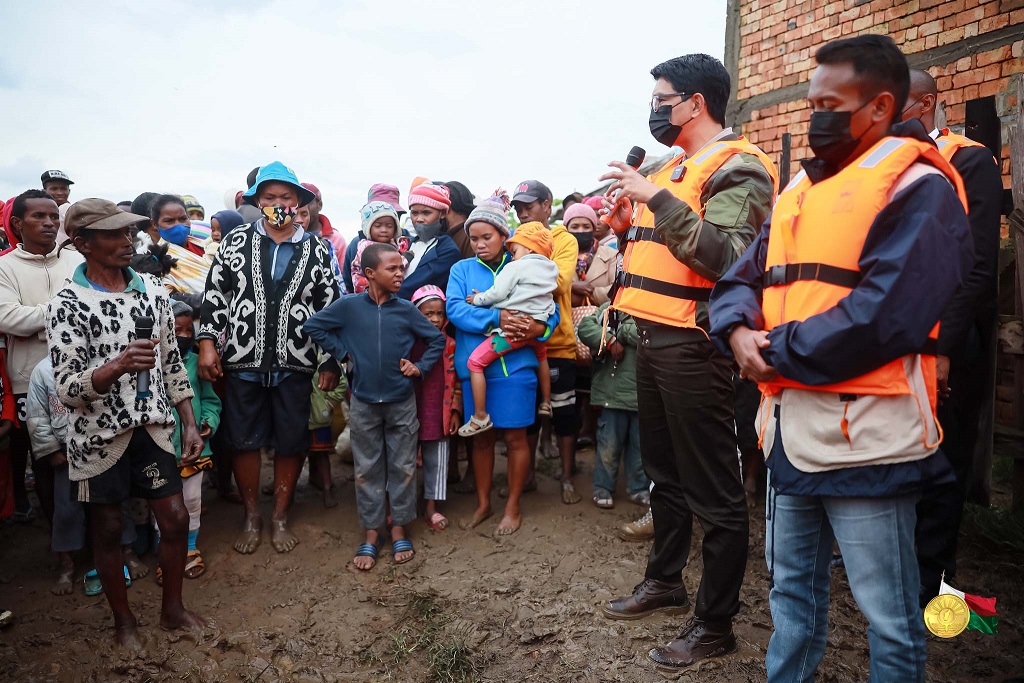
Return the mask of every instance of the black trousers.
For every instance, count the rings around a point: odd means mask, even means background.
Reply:
[[[748,519],[737,451],[734,418],[733,365],[704,338],[665,346],[658,341],[658,332],[642,328],[637,360],[637,381],[642,459],[645,471],[654,484],[651,501],[655,535],[646,570],[647,578],[672,582],[679,581],[690,551],[694,515],[705,531],[702,551],[704,570],[695,604],[695,616],[708,621],[726,621],[739,611],[739,592],[743,581],[748,551]]]
[[[967,349],[951,358],[949,382],[951,394],[936,411],[945,436],[940,449],[952,466],[957,481],[925,489],[917,506],[916,544],[921,578],[921,597],[923,604],[937,595],[943,571],[948,582],[955,576],[958,535],[973,465],[973,458],[978,437],[982,408],[989,404],[984,392],[991,390],[986,367],[987,360],[980,348],[980,339],[972,333]]]

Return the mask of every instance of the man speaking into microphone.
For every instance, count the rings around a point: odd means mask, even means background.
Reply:
[[[778,184],[775,166],[762,151],[724,126],[731,77],[719,60],[704,54],[691,54],[665,61],[650,72],[655,79],[649,122],[652,135],[664,145],[681,147],[684,151],[647,179],[625,163],[611,162],[615,169],[601,178],[612,181],[608,203],[610,225],[627,244],[613,307],[635,317],[638,329],[637,385],[643,466],[654,485],[651,501],[655,535],[644,579],[630,595],[610,601],[602,611],[611,619],[637,619],[659,612],[682,615],[691,605],[681,577],[689,555],[694,515],[703,526],[703,573],[692,618],[678,639],[649,653],[658,666],[675,669],[736,650],[731,620],[739,608],[739,593],[746,565],[748,521],[736,447],[732,362],[717,352],[708,337],[708,301],[713,285],[746,250],[769,213]]]
[[[163,573],[163,594],[160,627],[201,629],[205,622],[182,605],[182,583],[186,556],[188,521],[172,440],[176,413],[182,425],[182,466],[197,461],[203,447],[192,408],[193,391],[176,343],[170,298],[159,282],[128,267],[134,253],[131,225],[144,217],[120,211],[113,203],[100,199],[85,199],[75,203],[66,213],[65,228],[85,261],[47,307],[46,327],[57,395],[70,411],[66,453],[72,498],[89,506],[96,568],[113,614],[117,644],[136,649],[140,647],[137,624],[128,602],[120,546],[123,501],[130,497],[147,498],[161,531],[160,563]]]

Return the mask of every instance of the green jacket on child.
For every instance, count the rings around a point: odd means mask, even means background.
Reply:
[[[211,437],[217,430],[220,424],[222,404],[220,399],[215,393],[212,383],[198,378],[198,354],[191,350],[183,359],[189,381],[194,393],[191,403],[198,427],[201,433],[205,424],[213,431],[204,440],[204,446],[199,461],[189,468],[184,468],[180,474],[184,477],[190,476],[201,470],[212,467],[212,450],[210,445]],[[182,429],[175,412],[175,426],[172,441],[179,466],[182,458]]]
[[[638,341],[637,327],[632,317],[621,312],[609,311],[610,303],[603,303],[593,315],[583,318],[577,329],[579,340],[593,351],[591,406],[634,412],[638,411],[636,380],[636,349]],[[614,336],[609,332],[605,333],[605,351],[598,356],[598,351],[601,346],[602,334],[612,316],[618,316],[619,324]],[[607,346],[614,337],[624,348],[624,356],[617,363],[608,351]]]

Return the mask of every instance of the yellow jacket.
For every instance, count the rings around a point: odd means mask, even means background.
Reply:
[[[578,241],[561,225],[553,225],[551,231],[554,244],[551,259],[558,267],[557,289],[554,293],[554,299],[559,308],[560,323],[547,342],[547,350],[549,357],[569,359],[576,359],[576,339],[572,316],[571,287],[574,279],[578,255]]]

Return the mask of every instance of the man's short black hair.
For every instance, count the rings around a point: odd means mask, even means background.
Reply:
[[[361,266],[364,271],[367,269],[377,269],[382,259],[384,253],[392,252],[396,253],[400,253],[398,249],[393,245],[386,243],[375,243],[366,247],[361,256]]]
[[[53,198],[48,193],[43,190],[32,189],[24,192],[19,195],[13,200],[12,217],[16,217],[20,219],[24,219],[27,201],[33,199],[49,199],[53,202]]]
[[[656,79],[663,78],[670,82],[676,92],[690,95],[701,93],[707,103],[709,114],[719,124],[724,125],[726,109],[729,101],[731,83],[729,74],[721,61],[709,55],[698,53],[674,58],[658,65],[651,70],[651,75]]]
[[[154,199],[150,207],[150,217],[155,224],[159,219],[162,209],[169,204],[178,204],[188,211],[183,199],[179,195],[163,194]]]
[[[579,192],[573,192],[566,196],[562,201],[562,205],[565,206],[566,203],[573,202],[578,203],[582,203],[585,197]]]
[[[130,211],[131,206],[133,201],[129,200],[124,200],[117,203],[117,206],[120,208],[124,207],[126,211]]]
[[[909,68],[905,56],[890,37],[881,35],[867,34],[830,42],[818,49],[814,58],[820,64],[850,64],[860,81],[861,94],[867,99],[872,99],[883,92],[889,92],[894,98],[893,123],[899,121],[910,90],[910,77]]]
[[[475,197],[465,185],[458,181],[447,181],[443,183],[449,190],[451,202],[451,210],[459,214],[468,216],[476,207],[475,203]]]

